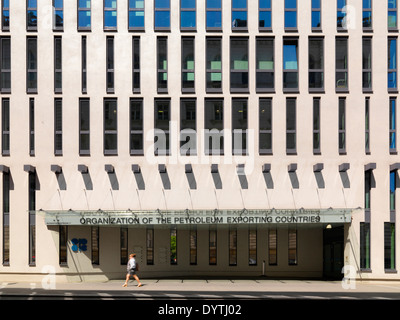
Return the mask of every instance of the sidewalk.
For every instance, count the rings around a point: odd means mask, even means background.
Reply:
[[[383,282],[353,282],[331,281],[307,280],[273,280],[262,278],[258,279],[151,279],[141,279],[143,286],[138,289],[136,281],[131,280],[126,288],[122,287],[124,280],[112,280],[105,282],[54,283],[6,282],[0,283],[0,292],[23,290],[37,290],[54,291],[83,291],[90,292],[109,291],[122,293],[125,292],[147,292],[151,291],[158,292],[193,292],[233,292],[237,293],[242,292],[294,292],[298,293],[302,292],[341,293],[349,293],[353,292],[364,293],[400,293],[400,282],[391,281]]]

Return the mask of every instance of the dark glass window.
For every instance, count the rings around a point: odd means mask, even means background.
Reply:
[[[37,38],[35,37],[28,37],[27,40],[27,92],[30,93],[36,93],[37,91]]]
[[[292,154],[296,153],[297,140],[296,135],[296,129],[297,125],[296,124],[296,117],[297,119],[296,112],[296,99],[294,98],[287,98],[286,103],[286,150],[287,154]]]
[[[313,150],[314,154],[319,154],[321,150],[320,140],[321,138],[321,134],[320,107],[320,98],[313,98]]]
[[[257,92],[273,92],[275,87],[274,80],[274,38],[260,38],[262,37],[256,39],[256,88]]]
[[[344,98],[339,98],[339,104],[338,121],[339,145],[339,153],[342,154],[346,153],[346,99]]]
[[[231,38],[230,57],[231,58],[230,65],[231,70],[230,75],[230,85],[231,91],[247,92],[249,87],[249,76],[248,53],[248,38]]]
[[[107,83],[107,93],[114,93],[114,37],[107,37],[106,42],[106,59],[107,65],[106,63],[107,69],[106,75]]]
[[[62,116],[62,99],[60,98],[56,98],[54,102],[54,152],[56,156],[62,155],[63,151],[62,134],[63,127],[62,122],[63,117]]]
[[[62,91],[62,40],[61,36],[56,36],[58,37],[54,37],[54,92],[57,93],[61,93]]]
[[[132,73],[133,71],[132,78],[132,87],[133,93],[139,93],[140,91],[141,86],[140,65],[141,60],[140,47],[140,37],[134,37],[133,36],[132,41],[133,49],[132,47],[133,57],[133,68]]]
[[[191,99],[181,99],[180,114],[180,151],[182,155],[195,155],[197,152],[196,117],[196,99],[189,98]]]
[[[348,91],[348,38],[338,37],[336,40],[336,91]]]
[[[371,266],[370,267],[371,259],[371,249],[370,245],[371,245],[370,223],[366,222],[361,222],[360,225],[360,268],[365,270],[369,270]]]
[[[317,89],[322,90],[324,89],[324,38],[310,38],[309,41],[309,90],[315,90]]]
[[[157,89],[159,93],[164,93],[168,91],[168,47],[167,38],[165,37],[158,37],[157,40]]]
[[[182,37],[182,59],[181,63],[182,73],[182,92],[195,92],[195,43],[193,37]]]
[[[2,156],[6,156],[10,155],[10,102],[9,98],[3,98],[2,101],[2,129],[1,127],[2,133]]]
[[[272,154],[272,98],[261,98],[259,101],[259,154]]]
[[[2,31],[7,31],[9,30],[10,22],[10,15],[9,0],[3,0],[2,3],[2,12],[1,10],[2,15],[2,19],[1,23]]]
[[[205,154],[219,155],[224,153],[224,137],[223,108],[223,99],[206,99],[205,102],[205,123],[204,121],[205,129],[205,133],[204,135],[205,139],[204,143],[205,149]]]
[[[397,102],[395,97],[391,97],[389,101],[390,102],[389,115],[389,136],[390,134],[389,142],[390,153],[395,153],[397,149],[396,134],[396,102]]]
[[[372,89],[372,38],[370,37],[363,37],[362,44],[363,55],[363,59],[362,66],[363,64],[362,77],[362,86],[364,91],[371,91]]]
[[[144,149],[143,145],[144,141],[143,124],[143,99],[131,99],[130,102],[130,155],[144,155]]]
[[[79,101],[79,155],[90,155],[90,100],[87,98],[81,98]]]
[[[117,99],[108,99],[110,98],[104,100],[104,154],[109,155],[116,155],[118,148],[118,142],[117,135],[118,131],[117,122]]]
[[[284,39],[283,44],[283,88],[290,90],[298,90],[298,83],[299,79],[298,74],[298,39]]]
[[[170,155],[170,100],[166,99],[156,99],[155,102],[155,108],[154,112],[155,126],[154,124],[155,132],[154,143],[155,151],[155,155]]]
[[[384,266],[385,270],[395,270],[396,268],[396,248],[395,243],[396,245],[396,240],[395,223],[389,222],[385,222],[384,225]]]
[[[11,93],[11,38],[9,37],[0,37],[0,89],[1,93]]]
[[[222,92],[222,42],[221,38],[207,38],[206,41],[206,84],[207,92]]]
[[[232,102],[232,155],[247,155],[247,140],[248,118],[248,104],[247,99],[233,99]]]

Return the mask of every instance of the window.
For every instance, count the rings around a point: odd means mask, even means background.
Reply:
[[[146,229],[146,261],[147,265],[153,265],[154,263],[154,229],[152,226],[148,226]]]
[[[196,99],[181,99],[180,114],[180,151],[181,155],[196,155],[197,151],[197,146],[196,123]]]
[[[82,93],[87,93],[87,40],[86,36],[82,36],[81,47],[82,45],[81,54],[81,87]]]
[[[117,132],[118,134],[117,127],[117,98],[111,99],[105,99],[104,102],[104,155],[116,155],[118,149],[117,144],[118,146]]]
[[[78,0],[78,30],[90,30],[91,28],[91,0]]]
[[[116,30],[117,28],[117,0],[104,0],[104,30]]]
[[[321,150],[320,140],[321,140],[320,111],[320,98],[313,98],[313,153],[316,154],[320,154]]]
[[[248,92],[249,86],[249,75],[248,52],[248,38],[231,38],[230,44],[231,42],[230,55],[231,59],[230,64],[230,85],[231,91],[236,92]]]
[[[324,88],[324,38],[309,38],[309,91],[322,91]]]
[[[99,265],[99,227],[97,226],[92,226],[91,229],[91,258],[92,264],[97,265]]]
[[[348,91],[348,38],[342,37],[337,37],[336,40],[336,91],[338,92],[342,91],[343,92]]]
[[[144,30],[144,21],[145,17],[144,6],[144,0],[129,0],[128,3],[129,8],[128,6],[129,15],[128,19],[129,21],[129,25],[128,26],[129,30]]]
[[[30,98],[29,101],[29,152],[31,156],[34,156],[35,154],[35,103],[34,98]]]
[[[236,266],[237,264],[237,231],[236,227],[230,227],[229,232],[229,266]]]
[[[396,209],[396,192],[397,182],[396,184],[397,176],[397,172],[395,169],[394,171],[390,171],[390,209],[391,211],[395,211]]]
[[[338,115],[339,121],[338,131],[339,135],[339,144],[338,142],[339,148],[339,154],[345,154],[346,152],[346,99],[344,98],[339,98],[339,117]]]
[[[363,13],[362,19],[363,29],[364,31],[368,31],[372,29],[372,0],[363,0],[363,10],[362,15]]]
[[[221,31],[222,29],[222,7],[221,0],[206,0],[206,27],[207,31]]]
[[[197,263],[197,229],[195,225],[191,225],[190,228],[189,242],[190,250],[190,265],[196,265]]]
[[[29,236],[29,257],[28,261],[30,266],[34,266],[36,263],[36,205],[36,172],[28,172],[28,184],[29,188],[28,197],[29,203],[28,207],[29,213],[29,232],[28,230]]]
[[[248,150],[247,149],[247,140],[248,118],[248,104],[247,99],[233,99],[232,102],[232,155],[246,155]]]
[[[154,27],[156,31],[159,30],[169,30],[170,28],[170,0],[154,0]]]
[[[297,0],[285,0],[285,12],[284,16],[285,24],[285,30],[297,30]]]
[[[156,99],[155,102],[155,112],[154,116],[155,120],[155,127],[154,125],[155,131],[155,155],[170,155],[170,100],[164,99],[166,100]]]
[[[232,30],[247,30],[247,0],[231,0],[232,2]]]
[[[67,265],[67,257],[68,237],[68,226],[66,225],[60,225],[59,228],[59,264],[64,266]]]
[[[371,266],[370,264],[371,262],[371,257],[370,236],[371,238],[370,231],[370,223],[368,222],[361,222],[360,225],[360,268],[363,270],[370,270]]]
[[[365,150],[366,154],[370,154],[370,99],[371,98],[367,97],[365,99]]]
[[[337,30],[340,31],[346,31],[347,27],[347,14],[346,10],[347,0],[337,0]]]
[[[272,98],[260,98],[259,103],[259,154],[272,154]]]
[[[120,230],[120,261],[121,265],[126,265],[128,261],[128,228],[124,227],[121,227]]]
[[[170,264],[173,265],[177,265],[177,228],[175,227],[171,227],[170,232]]]
[[[259,30],[262,31],[268,31],[272,30],[272,13],[271,0],[259,0]]]
[[[195,30],[196,28],[196,0],[180,0],[180,18],[181,30]]]
[[[132,73],[133,71],[132,77],[133,81],[132,82],[132,89],[133,93],[140,93],[141,86],[140,65],[140,56],[141,58],[140,51],[140,37],[134,37],[133,36],[132,41],[133,49],[132,47],[133,56],[133,60],[132,65],[133,63],[133,68]]]
[[[37,93],[37,38],[35,37],[27,37],[27,93]]]
[[[10,263],[10,171],[3,171],[3,175],[2,179],[3,185],[2,191],[3,199],[2,209],[3,217],[2,224],[3,222],[3,239],[2,237],[3,252],[2,257],[3,259],[2,264],[8,266]]]
[[[2,31],[9,31],[10,21],[10,15],[9,0],[3,0],[2,3],[2,9],[1,13],[2,15],[2,19],[1,23]]]
[[[397,30],[397,0],[388,0],[388,27],[389,31],[393,30]]]
[[[205,99],[205,111],[204,109],[205,116],[205,130],[204,137],[205,155],[222,155],[224,152],[224,134],[223,111],[223,99]]]
[[[62,113],[62,99],[60,98],[56,98],[54,102],[54,154],[57,156],[62,155],[63,151],[62,134],[62,118],[63,120]]]
[[[90,100],[87,98],[80,98],[79,101],[79,155],[83,156],[84,155],[90,155]]]
[[[311,9],[311,30],[314,31],[321,31],[322,28],[321,23],[321,0],[312,0],[311,3],[312,8]]]
[[[364,176],[364,207],[366,211],[370,211],[371,207],[371,197],[372,179],[372,174],[371,170],[366,170]]]
[[[53,25],[53,30],[58,31],[63,30],[64,21],[63,18],[63,0],[53,0],[54,13],[53,20],[54,18]]]
[[[206,92],[222,92],[222,38],[207,38],[206,41]]]
[[[144,145],[143,120],[143,99],[131,99],[130,102],[130,155],[144,155],[144,148],[143,143]]]
[[[57,93],[61,93],[62,91],[62,40],[61,36],[58,36],[54,37],[54,92]]]
[[[2,156],[6,156],[10,155],[10,99],[8,98],[2,98],[2,129],[1,127],[2,133]]]
[[[289,229],[288,232],[288,259],[289,265],[297,265],[297,230],[293,229]]]
[[[193,37],[182,37],[182,59],[181,63],[182,73],[182,92],[195,92],[195,45]]]
[[[395,236],[395,223],[389,222],[385,222],[384,225],[384,267],[386,271],[393,271],[396,269],[396,265],[395,256],[396,256],[395,249],[395,245],[396,241]]]
[[[257,264],[257,230],[255,229],[249,229],[248,234],[248,242],[249,248],[248,246],[249,254],[249,262],[248,262],[250,266],[256,266]]]
[[[364,93],[365,92],[371,92],[372,90],[372,38],[370,37],[363,37],[362,43],[363,57],[362,83]]]
[[[11,38],[9,37],[0,37],[0,74],[0,92],[3,93],[11,93]]]
[[[274,38],[256,38],[256,88],[257,92],[273,92],[275,87],[274,82]]]
[[[27,8],[27,30],[30,31],[37,31],[37,0],[26,0]]]
[[[215,226],[210,226],[209,229],[209,265],[216,265],[217,263],[217,231]]]
[[[277,229],[269,229],[268,236],[268,255],[269,265],[277,265]]]
[[[299,86],[298,85],[299,78],[298,75],[298,39],[284,39],[283,42],[283,89],[286,91],[297,91]]]
[[[110,36],[108,36],[106,40],[106,50],[107,72],[106,76],[107,82],[107,93],[114,93],[114,37]]]
[[[388,90],[391,91],[397,91],[397,37],[389,37],[388,40]]]
[[[294,98],[287,98],[286,101],[286,150],[287,154],[295,154],[296,152],[296,99]]]
[[[165,37],[158,37],[157,40],[157,69],[158,67],[157,74],[157,87],[158,93],[166,93],[168,90],[168,65],[167,60],[168,62],[167,38]]]
[[[390,97],[389,101],[390,103],[389,116],[389,136],[390,134],[389,143],[390,153],[396,153],[397,148],[396,121],[396,112],[397,107],[396,106],[397,102],[395,97]]]

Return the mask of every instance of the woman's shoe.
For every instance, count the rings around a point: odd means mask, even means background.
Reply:
[[[123,287],[127,287],[127,284],[126,283],[121,286]]]
[[[138,284],[137,287],[141,287],[142,285],[143,284]]]

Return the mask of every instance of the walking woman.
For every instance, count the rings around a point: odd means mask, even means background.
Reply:
[[[123,287],[127,287],[128,282],[131,276],[133,276],[133,277],[138,283],[137,287],[141,287],[142,285],[137,275],[136,276],[136,271],[139,271],[138,266],[139,266],[136,262],[136,254],[130,254],[129,258],[130,258],[127,264],[127,271],[126,280],[124,284],[123,283]]]

